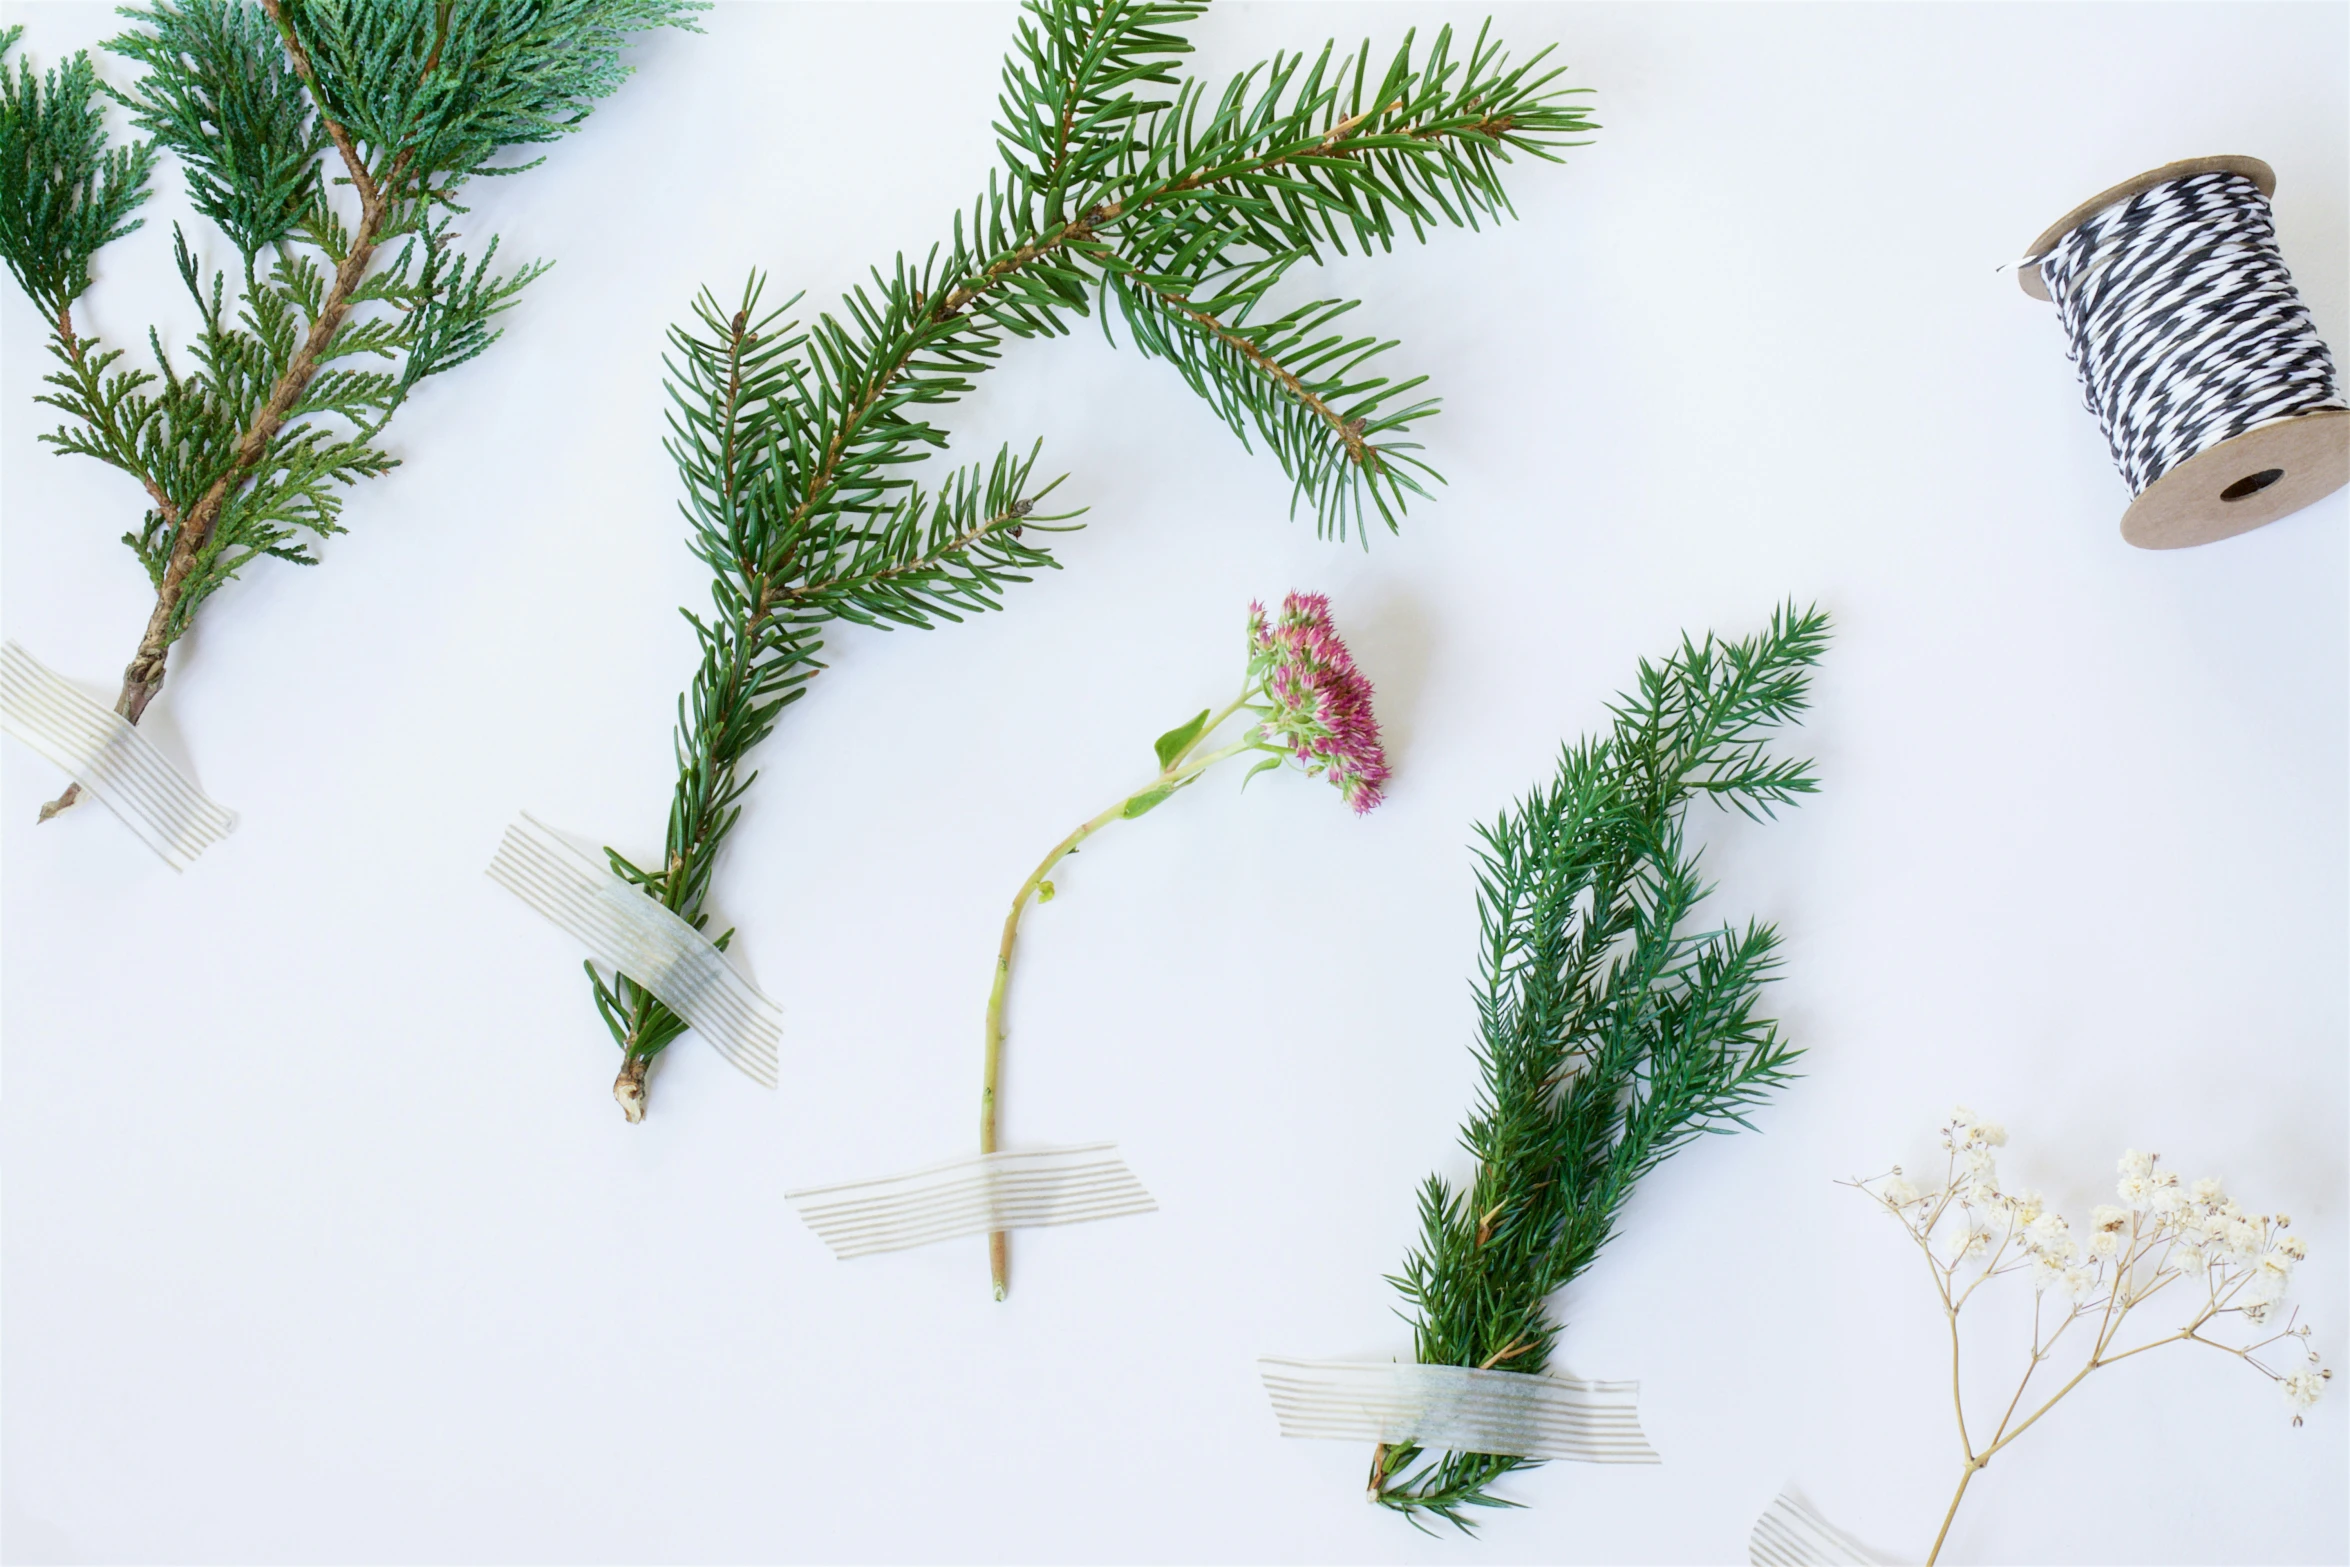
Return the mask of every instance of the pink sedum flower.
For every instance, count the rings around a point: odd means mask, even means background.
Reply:
[[[1326,774],[1357,815],[1379,805],[1388,770],[1373,709],[1373,687],[1359,670],[1332,623],[1326,595],[1288,593],[1278,616],[1268,616],[1261,603],[1251,603],[1249,626],[1252,676],[1260,680],[1271,711],[1257,729],[1260,740],[1287,748],[1310,776]]]

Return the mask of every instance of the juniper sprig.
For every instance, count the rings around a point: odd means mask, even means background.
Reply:
[[[135,724],[163,685],[169,652],[213,594],[262,556],[311,566],[315,542],[340,531],[344,490],[397,464],[377,438],[418,384],[480,355],[501,333],[492,323],[547,264],[495,271],[495,237],[470,258],[460,247],[458,194],[470,177],[520,172],[507,156],[574,130],[628,75],[618,56],[634,32],[690,22],[695,0],[158,0],[121,12],[132,26],[104,47],[143,70],[127,90],[103,84],[85,53],[44,74],[5,64],[23,29],[0,31],[0,257],[46,321],[55,368],[42,398],[68,421],[42,440],[117,468],[141,484],[148,509],[125,539],[155,589],[154,609],[122,681],[116,711]],[[97,251],[134,230],[159,149],[181,161],[191,202],[238,253],[235,271],[207,271],[176,225],[172,261],[203,323],[179,364],[150,327],[155,369],[135,368],[75,321]],[[102,122],[101,95],[119,105],[146,141],[111,143]],[[42,810],[44,820],[75,801],[77,785]]]
[[[1437,408],[1417,377],[1393,379],[1382,368],[1389,342],[1346,329],[1356,301],[1321,300],[1276,313],[1269,295],[1299,264],[1506,215],[1502,170],[1518,152],[1549,160],[1590,125],[1542,54],[1515,65],[1483,28],[1464,54],[1447,28],[1422,55],[1410,35],[1384,67],[1369,52],[1278,55],[1214,90],[1175,72],[1204,0],[1025,0],[999,94],[999,169],[942,242],[917,264],[900,255],[805,329],[763,310],[757,276],[731,311],[706,292],[673,337],[671,438],[695,551],[714,571],[712,613],[692,620],[703,658],[679,709],[677,782],[660,866],[642,869],[608,849],[614,870],[700,929],[717,856],[751,780],[738,769],[816,672],[826,623],[921,627],[999,606],[1005,587],[1055,563],[1039,538],[1073,516],[1037,510],[1052,489],[1013,448],[927,487],[914,467],[949,443],[933,412],[961,398],[1013,339],[1060,336],[1093,311],[1122,322],[1143,354],[1167,360],[1244,441],[1265,443],[1325,534],[1366,536],[1370,518],[1390,528],[1434,475],[1409,436]],[[588,966],[596,1003],[625,1058],[615,1092],[630,1120],[642,1118],[650,1064],[685,1025],[624,973],[607,980]]]
[[[1762,633],[1741,642],[1688,639],[1659,665],[1642,660],[1636,692],[1621,698],[1608,733],[1565,748],[1555,778],[1480,831],[1479,1100],[1462,1134],[1477,1171],[1466,1191],[1432,1175],[1420,1192],[1423,1238],[1393,1282],[1412,1308],[1418,1362],[1538,1373],[1545,1367],[1560,1327],[1548,1314],[1549,1299],[1595,1260],[1639,1178],[1699,1134],[1750,1126],[1747,1112],[1790,1079],[1796,1052],[1755,1009],[1778,960],[1772,926],[1689,928],[1707,888],[1682,830],[1688,803],[1705,797],[1759,820],[1817,788],[1810,763],[1773,757],[1765,733],[1799,716],[1829,631],[1824,614],[1785,607]],[[1490,1487],[1531,1460],[1458,1451],[1427,1458],[1415,1443],[1381,1446],[1371,1465],[1370,1496],[1417,1522],[1430,1514],[1470,1530],[1469,1507],[1513,1506]]]

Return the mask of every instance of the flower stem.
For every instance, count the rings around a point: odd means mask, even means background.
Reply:
[[[1927,1560],[1927,1567],[1934,1567],[1956,1513],[1974,1474],[1980,1469],[1987,1460],[1971,1460],[1962,1471],[1962,1476]]]
[[[1188,783],[1217,762],[1254,746],[1249,736],[1194,759],[1193,755],[1207,735],[1247,703],[1248,692],[1203,727],[1200,736],[1174,758],[1145,787],[1127,794],[1073,830],[1050,851],[1020,887],[1004,921],[986,1015],[979,1146],[983,1155],[997,1152],[998,1086],[1005,1034],[1004,1021],[1012,959],[1022,914],[1058,863],[1100,829],[1122,818],[1131,802],[1159,790]],[[1008,1296],[1008,1234],[999,1230],[989,1234],[989,1258],[994,1297],[1000,1302]]]
[[[998,1083],[1005,1035],[1003,1023],[1011,963],[1021,915],[1056,864],[1100,828],[1120,818],[1128,796],[1082,824],[1057,844],[1020,888],[1004,921],[987,1011],[979,1145],[983,1155],[997,1152]],[[989,1254],[994,1296],[1000,1302],[1008,1293],[1008,1236],[998,1230],[989,1234]]]

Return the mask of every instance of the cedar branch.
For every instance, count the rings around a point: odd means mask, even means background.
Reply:
[[[298,349],[237,442],[229,467],[218,475],[175,527],[172,553],[156,593],[156,603],[133,659],[126,668],[114,710],[135,726],[164,681],[177,610],[230,497],[252,476],[309,386],[350,312],[353,296],[371,265],[394,199],[387,185],[406,167],[403,153],[381,183],[372,176],[346,128],[331,115],[310,59],[291,28],[279,0],[262,0],[361,197],[361,212],[350,249],[338,264],[332,285]],[[38,820],[45,821],[77,802],[78,782],[42,808]],[[146,488],[172,521],[167,500],[150,480]]]

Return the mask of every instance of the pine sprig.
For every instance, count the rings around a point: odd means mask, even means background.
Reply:
[[[1829,630],[1824,614],[1785,607],[1764,632],[1740,642],[1688,639],[1662,663],[1642,662],[1636,690],[1619,701],[1609,733],[1565,748],[1555,777],[1480,832],[1479,1099],[1462,1134],[1477,1171],[1467,1191],[1432,1176],[1419,1193],[1423,1238],[1393,1281],[1411,1308],[1419,1362],[1540,1373],[1558,1336],[1547,1301],[1597,1257],[1639,1178],[1698,1135],[1750,1126],[1749,1113],[1789,1080],[1797,1052],[1756,1008],[1777,963],[1777,933],[1769,925],[1690,929],[1707,889],[1681,827],[1689,801],[1706,797],[1759,819],[1817,789],[1809,763],[1770,756],[1767,733],[1799,717]],[[1379,1449],[1372,1468],[1373,1497],[1418,1523],[1431,1516],[1471,1530],[1471,1508],[1513,1506],[1490,1487],[1530,1461],[1506,1455],[1424,1452],[1410,1443]]]
[[[714,571],[712,614],[685,613],[702,651],[693,683],[680,700],[674,746],[679,769],[660,868],[642,868],[608,848],[612,869],[700,930],[721,844],[740,816],[740,800],[756,777],[741,765],[820,668],[821,628],[831,620],[921,628],[999,606],[1003,588],[1055,563],[1026,530],[1054,531],[1067,517],[1036,509],[1058,482],[1037,483],[1034,457],[1001,452],[987,469],[954,471],[934,493],[887,471],[892,444],[921,444],[925,427],[897,416],[868,383],[843,377],[836,356],[849,330],[829,320],[808,334],[782,318],[792,305],[762,311],[764,280],[754,275],[732,313],[705,292],[695,303],[695,323],[671,332],[669,450],[684,483],[691,548]],[[650,1064],[686,1027],[681,1017],[624,974],[606,978],[587,965],[594,1000],[625,1059],[615,1092],[632,1120],[642,1116]],[[869,331],[894,329],[860,303],[857,318]],[[859,441],[844,428],[860,415],[874,433]],[[825,473],[820,504],[800,474]]]
[[[477,357],[500,336],[496,322],[544,265],[496,271],[494,237],[470,257],[459,243],[457,194],[472,175],[515,172],[506,154],[563,135],[626,76],[618,53],[636,31],[688,22],[696,0],[174,0],[123,12],[131,27],[106,47],[142,71],[127,88],[102,87],[84,55],[37,80],[28,66],[4,69],[20,30],[0,32],[0,255],[46,319],[55,366],[41,400],[66,416],[46,442],[115,467],[138,482],[148,503],[140,525],[123,536],[155,588],[155,605],[119,692],[116,710],[135,724],[163,683],[170,650],[212,595],[261,557],[315,565],[314,543],[337,532],[348,488],[395,465],[377,437],[419,383]],[[137,367],[74,323],[96,250],[131,231],[158,147],[182,161],[192,204],[238,251],[239,266],[207,275],[187,235],[175,229],[174,262],[204,324],[177,365],[150,329],[154,367]],[[109,147],[97,101],[103,90],[152,141]],[[74,801],[78,787],[43,811],[44,818]]]
[[[1036,452],[1003,451],[926,489],[923,466],[949,444],[939,419],[1016,340],[1062,336],[1093,310],[1115,311],[1145,354],[1167,360],[1244,441],[1262,440],[1326,534],[1366,536],[1369,516],[1395,529],[1407,501],[1437,477],[1406,435],[1436,404],[1375,367],[1391,342],[1337,328],[1356,305],[1332,299],[1276,313],[1266,297],[1297,262],[1506,213],[1501,171],[1516,153],[1550,159],[1589,123],[1541,58],[1514,67],[1483,31],[1463,58],[1446,29],[1422,58],[1409,37],[1382,74],[1360,55],[1282,56],[1240,78],[1215,99],[1176,71],[1202,0],[1025,0],[1001,78],[994,132],[1002,161],[984,191],[918,263],[899,255],[802,329],[761,313],[758,277],[730,313],[706,293],[672,336],[670,436],[694,550],[714,574],[712,614],[691,616],[703,654],[675,733],[680,767],[661,868],[638,868],[611,850],[614,868],[700,929],[716,857],[749,782],[736,769],[816,671],[825,623],[921,627],[999,606],[1003,588],[1055,564],[1039,539],[1074,514],[1043,515]],[[649,1065],[683,1025],[647,991],[591,973],[597,1003],[625,1057],[616,1093],[632,1120],[642,1116]]]

